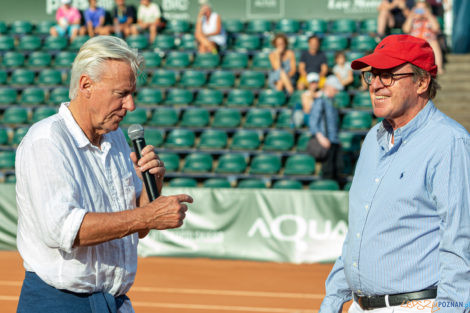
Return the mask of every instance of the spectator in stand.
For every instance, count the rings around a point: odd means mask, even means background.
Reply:
[[[335,55],[335,65],[332,70],[334,75],[338,78],[340,82],[343,86],[345,88],[348,86],[354,81],[353,72],[351,68],[351,64],[350,62],[346,62],[346,58],[344,52],[340,51],[338,51]]]
[[[297,90],[303,90],[308,87],[307,75],[312,72],[319,73],[320,79],[319,83],[321,88],[322,87],[326,76],[328,72],[327,58],[323,52],[319,51],[320,45],[319,37],[314,36],[308,37],[308,50],[302,52],[298,68],[299,76],[297,83]]]
[[[150,43],[153,43],[159,31],[163,30],[166,24],[165,24],[160,7],[155,3],[151,3],[151,0],[141,0],[138,8],[137,17],[137,24],[134,24],[132,28],[132,34],[137,35],[141,32],[148,30],[150,34],[149,39]]]
[[[276,48],[269,55],[272,70],[269,74],[268,81],[270,88],[281,91],[285,89],[290,96],[294,91],[294,87],[293,79],[296,72],[296,61],[294,52],[288,48],[288,38],[283,34],[277,34],[272,41],[272,45]]]
[[[71,6],[71,0],[61,0],[62,6],[59,7],[56,13],[56,19],[58,24],[50,28],[50,35],[54,37],[63,36],[68,36],[72,42],[78,34],[80,29],[80,24],[81,16],[79,10],[76,8]]]
[[[313,103],[316,97],[317,97],[321,94],[318,93],[319,81],[320,77],[318,73],[312,72],[307,75],[308,87],[308,89],[302,93],[301,98],[302,111],[307,115],[310,114]]]
[[[195,29],[195,37],[198,44],[198,53],[212,53],[217,54],[221,47],[226,45],[227,36],[224,27],[223,29],[221,18],[219,14],[213,11],[208,1],[200,1],[201,6],[198,14]]]
[[[113,29],[114,33],[121,37],[128,37],[131,33],[131,28],[132,24],[136,21],[136,8],[132,5],[126,5],[125,0],[115,0],[116,5],[113,11]]]
[[[416,37],[426,40],[430,45],[433,50],[435,57],[435,61],[438,68],[438,74],[443,74],[443,58],[441,49],[437,38],[440,31],[440,26],[436,17],[432,14],[430,6],[425,0],[419,0],[408,17],[403,27],[404,32]]]
[[[377,23],[378,25],[377,34],[381,37],[385,36],[387,28],[402,28],[403,24],[405,23],[406,19],[414,5],[414,0],[382,0],[382,1],[378,8],[379,13]]]
[[[91,37],[94,37],[96,35],[109,35],[110,33],[109,27],[106,27],[105,24],[106,11],[102,8],[97,6],[97,0],[89,0],[89,8],[86,9],[84,13],[85,22],[85,26],[81,27],[81,35],[87,34]]]

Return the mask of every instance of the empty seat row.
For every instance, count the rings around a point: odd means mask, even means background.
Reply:
[[[0,51],[9,51],[17,49],[23,51],[37,51],[35,50],[54,51],[67,50],[78,51],[85,41],[86,42],[89,38],[89,36],[78,36],[70,44],[67,38],[63,37],[57,37],[49,36],[44,39],[41,38],[41,36],[32,35],[28,35],[22,36],[18,39],[12,36],[6,35],[0,35]]]
[[[34,105],[48,103],[52,105],[59,105],[60,103],[69,101],[69,89],[64,87],[59,87],[51,89],[51,90],[38,87],[27,87],[19,90],[12,88],[4,87],[0,87],[0,105],[21,103],[22,104],[30,104]]]
[[[69,79],[68,72],[64,72],[57,69],[52,69],[48,68],[40,70],[37,75],[35,71],[28,69],[20,68],[12,71],[10,75],[4,70],[0,70],[0,84],[5,84],[13,86],[23,86],[36,84],[41,85],[47,86],[66,85]]]
[[[3,67],[10,68],[16,68],[25,66],[35,68],[44,68],[53,66],[54,67],[71,69],[70,68],[76,56],[77,52],[67,51],[61,51],[54,55],[52,53],[44,51],[36,51],[32,52],[26,56],[25,53],[13,51],[8,51],[3,54],[1,63]]]

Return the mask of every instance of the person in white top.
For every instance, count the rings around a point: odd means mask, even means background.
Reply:
[[[158,191],[161,192],[165,167],[150,145],[146,146],[139,161],[128,145],[119,125],[126,113],[135,109],[133,97],[136,87],[136,77],[141,70],[142,58],[121,39],[109,36],[99,36],[90,39],[82,46],[72,66],[70,88],[70,103],[62,103],[58,113],[33,125],[17,149],[16,166],[17,183],[16,190],[18,214],[17,247],[23,259],[26,273],[18,305],[18,312],[110,312],[129,313],[134,312],[130,301],[125,295],[132,286],[136,274],[138,239],[146,236],[151,229],[162,229],[175,228],[182,225],[187,207],[184,202],[192,202],[190,195],[161,196],[150,203],[146,190],[142,188],[142,172],[148,171],[156,177]]]
[[[227,36],[225,31],[222,25],[222,22],[219,14],[213,11],[211,7],[207,1],[203,1],[198,15],[195,30],[195,37],[198,44],[198,53],[217,53],[220,49],[222,47],[226,45]]]
[[[161,31],[165,26],[165,22],[164,22],[160,8],[157,3],[151,3],[151,0],[141,0],[138,8],[137,17],[137,23],[133,25],[132,30],[132,35],[137,35],[145,30],[149,30],[149,42],[153,43],[159,31]]]

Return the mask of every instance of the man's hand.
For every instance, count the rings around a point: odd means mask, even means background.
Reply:
[[[148,226],[148,229],[155,229],[160,230],[176,228],[181,226],[186,215],[187,205],[183,202],[192,203],[193,199],[189,195],[183,194],[168,196],[161,196],[140,209],[144,210],[145,221]]]
[[[329,149],[331,145],[331,143],[328,138],[323,135],[322,133],[318,132],[316,135],[316,137],[320,145],[326,149]]]
[[[135,152],[131,152],[130,156],[137,174],[142,181],[142,172],[149,171],[149,173],[155,175],[158,191],[160,195],[163,184],[163,180],[165,172],[165,169],[163,161],[159,159],[158,155],[156,154],[153,145],[148,145],[141,151],[141,159],[137,161],[137,156]]]

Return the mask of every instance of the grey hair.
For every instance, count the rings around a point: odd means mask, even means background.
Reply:
[[[430,78],[431,78],[427,91],[427,95],[429,99],[434,99],[437,93],[437,90],[441,88],[441,87],[435,78],[431,76]],[[430,73],[423,69],[413,64],[410,64],[414,73],[413,81],[415,82],[430,75]]]
[[[79,80],[82,74],[86,74],[94,81],[99,81],[103,72],[105,69],[105,62],[109,60],[114,60],[123,61],[129,63],[132,69],[136,81],[141,72],[143,65],[143,57],[137,53],[137,49],[130,48],[125,41],[117,37],[109,36],[98,36],[90,39],[83,44],[78,53],[72,65],[69,92],[69,96],[71,100],[77,97]]]

